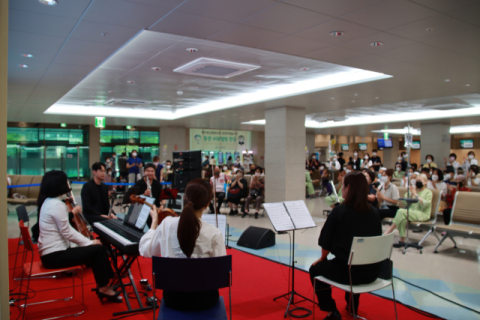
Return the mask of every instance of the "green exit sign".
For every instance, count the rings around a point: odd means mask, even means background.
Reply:
[[[98,128],[105,128],[105,124],[106,122],[105,117],[95,117],[95,127]]]
[[[132,126],[126,126],[127,131],[128,130],[131,130],[132,128]]]
[[[67,125],[66,123],[62,123],[61,122],[60,127],[64,128],[68,126]]]

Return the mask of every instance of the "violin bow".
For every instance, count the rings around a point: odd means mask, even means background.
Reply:
[[[213,187],[214,193],[213,191],[214,199],[214,210],[215,214],[216,226],[218,229],[218,219],[216,205],[216,178],[214,173],[215,165],[212,166],[212,172],[213,182]]]

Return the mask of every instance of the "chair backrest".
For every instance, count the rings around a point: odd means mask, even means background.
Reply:
[[[250,186],[251,180],[251,175],[249,174],[245,174],[244,177],[246,179],[248,186]]]
[[[198,291],[211,290],[228,287],[230,286],[230,276],[232,268],[232,255],[227,256],[204,258],[178,258],[152,257],[152,271],[156,277],[154,277],[155,287],[158,289],[185,292],[193,292]]]
[[[31,184],[33,177],[32,175],[20,175],[15,185],[26,185]],[[28,193],[29,187],[23,187],[19,188],[14,188],[12,189],[12,193],[17,193],[21,194],[25,196],[28,196]],[[13,185],[13,180],[12,183]]]
[[[29,216],[25,205],[21,205],[16,208],[16,209],[18,220],[19,221],[23,221],[23,223],[25,223],[29,222]]]
[[[480,186],[468,186],[469,190],[470,188],[472,192],[480,192]]]
[[[430,218],[433,219],[435,218],[439,208],[441,199],[440,191],[437,189],[430,189],[432,192],[431,212],[431,214]]]
[[[28,229],[29,228],[24,225],[23,221],[20,221],[19,224],[20,229],[22,238],[24,245],[25,250],[29,251],[33,253],[33,245]]]
[[[386,235],[371,237],[354,237],[352,244],[349,261],[349,264],[354,265],[365,265],[380,262],[386,259],[390,258],[391,253],[393,244],[394,236],[393,232]]]
[[[32,187],[29,187],[28,193],[27,197],[37,199],[39,195],[40,191],[40,186],[36,186]],[[39,175],[34,175],[32,179],[31,184],[40,184],[43,178],[43,176]]]
[[[399,195],[400,198],[403,198],[404,197],[406,193],[408,188],[404,187],[398,187]],[[399,207],[404,207],[404,205],[403,201],[401,201]]]
[[[480,194],[476,192],[462,192],[460,191],[455,193],[455,198],[452,210],[452,216],[450,224],[456,222],[480,225]]]
[[[401,180],[393,180],[392,183],[398,187],[402,186],[401,185]]]

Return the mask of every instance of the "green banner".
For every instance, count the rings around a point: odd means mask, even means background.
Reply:
[[[227,150],[236,151],[242,151],[246,149],[250,150],[251,146],[251,131],[220,130],[204,129],[190,129],[190,150],[198,150],[221,151]]]

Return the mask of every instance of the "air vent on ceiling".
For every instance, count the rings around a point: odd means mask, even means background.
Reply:
[[[142,106],[148,106],[151,102],[152,101],[138,100],[118,99],[111,99],[104,102],[104,105],[111,106],[123,107]]]
[[[472,105],[465,101],[461,99],[454,97],[447,97],[449,98],[432,99],[427,102],[423,105],[423,109],[446,110],[453,110],[473,107]]]
[[[205,58],[200,58],[193,61],[174,70],[174,72],[182,73],[192,75],[200,75],[209,77],[220,78],[229,78],[254,70],[260,68],[260,66],[246,64],[215,59]]]

